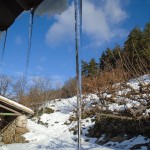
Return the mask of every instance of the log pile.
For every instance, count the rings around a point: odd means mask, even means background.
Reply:
[[[24,134],[28,132],[27,125],[27,119],[25,115],[21,115],[23,116],[19,116],[7,126],[5,128],[2,132],[2,142],[6,143],[4,144],[17,143],[23,143],[27,142],[25,138],[26,137],[21,136]]]

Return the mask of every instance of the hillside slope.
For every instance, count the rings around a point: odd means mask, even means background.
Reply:
[[[27,150],[25,149],[32,150],[56,150],[60,149],[69,150],[73,150],[77,148],[77,139],[76,130],[77,124],[75,116],[76,106],[76,96],[68,99],[58,99],[48,102],[41,107],[41,111],[46,112],[46,108],[51,108],[49,109],[54,111],[46,113],[40,113],[40,115],[28,120],[28,128],[30,132],[24,135],[29,142],[24,144],[15,144],[5,145],[1,143],[0,150],[14,150],[18,149]],[[101,134],[101,136],[97,138],[94,138],[87,136],[90,128],[94,127],[95,123],[95,119],[94,117],[96,114],[92,116],[87,116],[82,119],[82,149],[99,150],[99,149],[106,150],[135,149],[140,149],[144,150],[149,149],[150,145],[150,138],[138,134],[134,136],[126,138],[127,135],[122,135],[123,140],[118,139],[118,136],[114,136],[114,137],[110,139],[105,141],[102,146],[100,146],[106,137],[106,134]],[[99,97],[95,94],[90,94],[84,97],[84,109],[90,109],[88,108],[99,106]],[[108,103],[107,108],[113,112],[117,110],[120,111],[124,110],[124,105],[117,103]],[[136,90],[140,89],[139,88],[139,79],[133,79],[126,83]],[[133,99],[126,99],[127,107],[131,108],[137,106],[139,106],[138,102]],[[142,78],[145,83],[143,84],[150,84],[150,79],[148,74]],[[129,89],[125,89],[117,91],[120,95],[126,93],[128,93]],[[150,110],[147,108],[143,115],[149,115]],[[109,94],[105,93],[106,98],[112,96]],[[116,98],[120,99],[119,97],[115,97]],[[149,93],[145,95],[150,95]]]

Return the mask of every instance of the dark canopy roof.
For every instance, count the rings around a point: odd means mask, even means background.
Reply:
[[[34,8],[38,6],[43,0],[0,0],[0,31],[4,31],[8,29],[13,23],[15,20],[23,11],[28,10],[32,8]]]

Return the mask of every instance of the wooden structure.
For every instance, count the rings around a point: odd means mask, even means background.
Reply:
[[[0,137],[1,137],[3,142],[6,143],[23,142],[25,142],[25,138],[21,136],[25,133],[28,131],[27,128],[27,118],[26,116],[32,115],[35,113],[32,110],[14,101],[8,99],[2,96],[0,96]]]
[[[13,23],[18,16],[24,11],[29,10],[32,8],[36,8],[43,0],[0,0],[0,31],[4,31],[8,29]]]
[[[17,116],[25,114],[26,116],[26,114],[31,115],[35,114],[34,113],[32,110],[14,101],[8,99],[2,96],[0,96],[0,116]]]

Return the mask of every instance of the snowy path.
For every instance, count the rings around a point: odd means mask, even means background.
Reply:
[[[70,132],[68,126],[64,124],[72,113],[68,113],[67,111],[69,111],[73,109],[72,105],[69,104],[68,110],[66,110],[66,100],[63,101],[65,102],[61,102],[55,103],[55,110],[58,110],[54,113],[50,114],[43,114],[41,117],[41,121],[45,123],[47,123],[47,127],[46,127],[43,125],[38,124],[30,120],[28,120],[28,127],[30,131],[30,132],[24,135],[26,138],[26,139],[30,141],[29,143],[21,144],[16,144],[2,145],[0,148],[0,150],[76,150],[77,144],[74,139],[77,137]],[[86,149],[95,150],[100,150],[98,149],[105,150],[110,150],[110,148],[101,147],[101,146],[94,144],[94,141],[93,144],[91,139],[90,142],[85,142],[83,136],[82,141],[82,150],[88,150]],[[71,99],[74,101],[75,101],[75,99]]]

